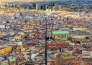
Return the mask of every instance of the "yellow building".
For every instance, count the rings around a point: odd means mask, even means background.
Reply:
[[[22,39],[21,38],[20,34],[18,37],[18,35],[14,37],[14,39],[18,40]]]
[[[19,33],[22,37],[23,36],[26,34],[24,32],[18,32],[18,35]]]
[[[0,35],[2,35],[2,31],[0,31]]]
[[[0,54],[10,53],[12,51],[12,47],[10,46],[7,47],[2,49],[0,49]]]

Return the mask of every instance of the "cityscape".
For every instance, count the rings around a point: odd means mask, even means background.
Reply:
[[[92,65],[92,0],[28,0],[24,1],[20,0],[21,1],[15,0],[0,0],[0,65]]]

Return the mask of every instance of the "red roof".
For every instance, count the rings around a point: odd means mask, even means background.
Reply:
[[[36,32],[36,34],[41,34],[41,32]]]

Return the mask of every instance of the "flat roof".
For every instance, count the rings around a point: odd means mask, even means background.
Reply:
[[[69,34],[69,31],[52,31],[52,34]]]

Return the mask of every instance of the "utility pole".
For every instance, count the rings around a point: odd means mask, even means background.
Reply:
[[[45,46],[45,65],[47,65],[47,39],[45,39],[45,43],[46,41]],[[45,17],[46,25],[46,33],[45,38],[47,38],[47,21]]]

